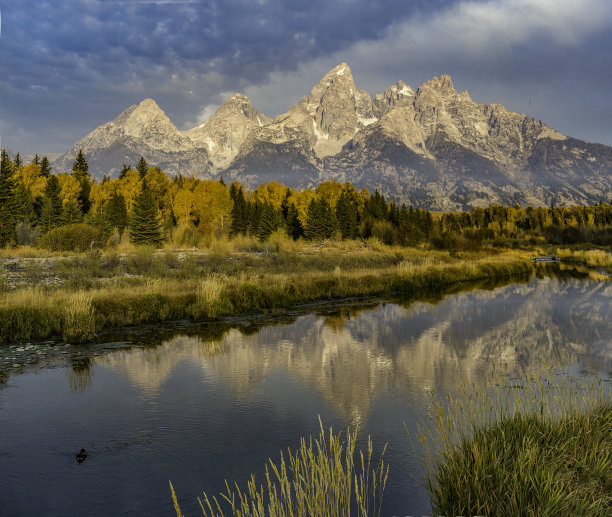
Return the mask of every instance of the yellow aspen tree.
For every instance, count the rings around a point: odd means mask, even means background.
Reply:
[[[263,204],[268,203],[272,205],[276,209],[281,209],[282,203],[286,196],[287,190],[286,186],[275,181],[272,182],[261,184],[252,193],[250,198],[251,202],[259,202]]]
[[[298,219],[303,228],[306,224],[308,207],[313,199],[317,198],[316,194],[313,190],[307,189],[299,192],[295,192],[288,198],[288,202],[289,206],[293,203],[296,207],[298,214]]]
[[[218,181],[206,180],[199,183],[194,190],[195,206],[195,210],[199,220],[199,224],[198,229],[203,233],[225,233],[229,231],[230,225],[231,201],[228,188]]]
[[[142,190],[142,182],[138,171],[130,169],[123,178],[119,181],[118,194],[122,194],[126,202],[128,213],[132,211],[136,200]]]
[[[342,192],[343,187],[341,183],[333,180],[329,180],[322,183],[316,188],[316,192],[318,196],[326,200],[331,207],[331,208],[335,210],[338,200]]]
[[[39,196],[42,196],[46,185],[46,178],[41,176],[40,175],[40,167],[33,162],[29,164],[18,168],[15,173],[15,178],[23,184],[33,199]]]
[[[175,194],[173,198],[173,207],[174,215],[178,223],[176,224],[186,226],[192,224],[194,220],[195,203],[196,199],[194,193],[189,190],[183,189],[179,189]]]
[[[60,196],[63,205],[70,203],[78,204],[79,199],[79,195],[81,191],[81,183],[73,176],[67,173],[61,173],[57,175],[60,186]]]

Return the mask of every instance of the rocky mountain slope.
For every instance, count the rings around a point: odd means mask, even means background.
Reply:
[[[82,147],[95,175],[116,174],[124,163],[135,164],[140,156],[170,173],[194,174],[202,177],[236,179],[251,187],[262,182],[276,180],[297,188],[311,187],[327,179],[350,181],[358,187],[377,188],[387,196],[421,207],[439,209],[459,209],[491,203],[546,205],[553,201],[558,204],[593,203],[612,198],[612,148],[571,138],[528,116],[511,112],[500,105],[475,103],[466,91],[457,93],[449,76],[435,77],[415,90],[401,81],[373,97],[356,87],[350,68],[344,62],[333,69],[296,105],[272,119],[257,110],[246,96],[232,94],[208,121],[189,131],[180,132],[151,98],[129,108],[113,121],[96,129],[55,162],[56,170],[69,169],[76,152]]]

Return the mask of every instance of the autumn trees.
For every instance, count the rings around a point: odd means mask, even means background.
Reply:
[[[572,207],[530,207],[490,205],[462,212],[434,214],[428,211],[387,201],[380,192],[357,188],[349,183],[325,181],[314,189],[294,190],[275,181],[263,184],[249,192],[241,183],[181,176],[169,177],[164,171],[140,159],[135,168],[125,163],[118,178],[105,177],[100,181],[91,178],[85,153],[78,152],[70,172],[54,172],[45,156],[36,157],[27,164],[19,154],[12,160],[3,150],[0,174],[0,246],[36,243],[39,237],[57,228],[81,228],[80,223],[96,228],[114,242],[129,238],[133,243],[157,245],[170,240],[176,245],[194,246],[214,238],[232,238],[245,235],[264,241],[277,231],[293,239],[367,239],[373,237],[385,243],[407,246],[430,245],[446,249],[478,246],[482,242],[503,239],[539,238],[558,243],[587,241],[605,244],[612,244],[612,205],[603,202],[594,206]]]

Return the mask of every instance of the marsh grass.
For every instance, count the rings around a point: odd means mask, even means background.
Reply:
[[[202,314],[210,318],[214,318],[217,311],[217,307],[228,279],[223,275],[213,274],[200,281],[197,290],[197,301],[194,308],[194,317],[198,317]]]
[[[605,268],[612,271],[612,253],[599,249],[581,250],[557,249],[556,254],[563,260],[571,262],[579,262],[591,267]]]
[[[66,341],[84,342],[92,339],[95,335],[95,323],[94,310],[91,296],[83,291],[70,295],[64,308],[63,331],[63,336]]]
[[[107,328],[188,318],[208,319],[243,313],[285,309],[313,301],[356,296],[372,296],[387,293],[399,293],[409,297],[448,290],[458,283],[490,279],[508,279],[529,276],[534,270],[529,257],[515,254],[453,258],[447,253],[435,253],[431,259],[422,253],[405,254],[339,250],[332,249],[313,253],[237,254],[220,257],[198,253],[186,256],[179,263],[178,256],[145,250],[121,260],[116,255],[97,261],[91,271],[86,259],[80,258],[76,267],[84,278],[67,282],[64,287],[49,287],[34,295],[32,289],[21,289],[8,292],[0,298],[0,342],[45,338],[61,332],[65,316],[60,309],[66,307],[75,290],[82,291],[90,299],[96,331]],[[413,264],[408,275],[396,266],[404,260]],[[135,274],[141,267],[145,273]],[[94,278],[94,273],[104,277]]]
[[[433,398],[429,420],[420,429],[420,439],[425,451],[426,465],[426,485],[435,515],[611,515],[612,508],[612,399],[599,378],[576,377],[569,369],[543,368],[523,380],[511,378],[498,370],[478,384],[464,385],[456,395],[449,395],[440,401]]]
[[[236,481],[231,484],[226,481],[226,492],[210,497],[205,493],[198,500],[204,516],[219,517],[230,515],[243,517],[252,516],[300,517],[304,516],[348,516],[352,514],[361,517],[380,516],[383,495],[388,476],[388,467],[383,461],[386,445],[377,462],[373,459],[373,441],[368,437],[367,450],[356,453],[357,429],[353,431],[347,430],[346,440],[342,439],[341,433],[334,434],[331,427],[327,436],[320,419],[320,432],[318,438],[301,439],[299,448],[294,452],[289,449],[286,455],[282,452],[278,464],[269,459],[265,469],[265,484],[258,484],[253,474],[248,481],[246,489],[241,489]],[[170,482],[171,492],[177,517],[182,515],[173,487]]]

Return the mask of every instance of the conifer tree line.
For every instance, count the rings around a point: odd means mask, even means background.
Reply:
[[[70,172],[53,173],[48,158],[36,156],[26,165],[18,153],[12,161],[2,149],[0,177],[0,246],[35,244],[51,232],[84,232],[84,225],[95,228],[108,238],[121,239],[125,235],[132,243],[158,246],[168,239],[192,244],[201,238],[213,235],[234,237],[245,235],[264,241],[277,231],[292,238],[319,241],[326,239],[365,239],[374,237],[385,243],[409,246],[427,244],[437,248],[466,248],[497,239],[543,238],[552,243],[589,242],[612,244],[612,204],[602,202],[593,206],[523,208],[493,205],[464,212],[438,214],[389,201],[377,191],[359,190],[349,183],[326,181],[314,189],[296,191],[276,182],[263,184],[248,192],[239,181],[228,185],[222,180],[206,180],[179,175],[171,178],[141,157],[135,167],[125,163],[118,178],[104,177],[101,182],[91,178],[86,157],[80,150]]]

